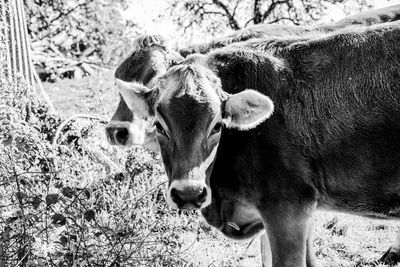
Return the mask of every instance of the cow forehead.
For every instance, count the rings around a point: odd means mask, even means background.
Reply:
[[[202,132],[206,131],[208,126],[214,118],[220,114],[219,110],[215,108],[215,105],[212,105],[212,102],[205,101],[201,101],[197,98],[191,96],[185,95],[180,97],[173,97],[164,105],[158,108],[163,117],[167,119],[174,131],[178,131],[182,134],[181,138],[185,138],[185,135],[189,134],[191,138],[202,135]]]
[[[158,86],[161,92],[158,104],[159,106],[166,105],[180,106],[182,107],[204,109],[204,111],[209,111],[217,113],[220,112],[221,100],[221,86],[219,78],[210,70],[200,65],[179,65],[171,68],[162,76],[160,77]]]

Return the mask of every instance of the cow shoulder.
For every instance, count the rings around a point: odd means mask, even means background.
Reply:
[[[215,50],[207,55],[206,63],[220,78],[222,83],[223,89],[229,93],[237,93],[245,89],[251,88],[264,93],[280,86],[284,82],[286,82],[286,75],[291,72],[291,71],[285,61],[281,58],[276,57],[269,53],[265,53],[261,51],[257,51],[243,47],[228,47],[216,50]]]
[[[308,77],[312,79],[320,75],[335,71],[355,75],[365,75],[359,68],[364,68],[366,72],[377,71],[382,71],[374,65],[381,64],[383,66],[388,63],[388,59],[392,58],[391,62],[394,62],[393,55],[399,52],[398,42],[400,41],[400,22],[397,21],[365,27],[361,27],[356,25],[333,33],[318,37],[311,38],[305,41],[295,42],[286,47],[286,57],[291,67],[296,73],[300,75],[304,74],[304,78]]]

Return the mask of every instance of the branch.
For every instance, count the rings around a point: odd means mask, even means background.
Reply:
[[[209,15],[218,15],[225,16],[225,14],[221,12],[213,11],[204,11],[204,13],[202,14]]]
[[[224,10],[225,13],[228,18],[229,22],[229,26],[230,25],[232,29],[237,30],[241,29],[237,21],[234,17],[230,12],[228,8],[225,4],[218,0],[212,0],[213,3],[219,7]]]
[[[240,3],[240,1],[237,1],[232,13],[232,16],[235,17],[237,9]]]
[[[288,0],[284,0],[280,1],[273,1],[271,5],[269,7],[266,12],[265,11],[262,17],[261,22],[263,22],[267,19],[266,18],[270,16],[273,11],[274,11],[277,6],[282,4],[287,3],[289,6]]]
[[[276,19],[268,23],[271,24],[276,23],[283,20],[287,20],[291,21],[294,25],[299,26],[300,24],[300,23],[292,18],[288,17],[283,17]]]
[[[259,0],[254,0],[253,12],[254,16],[252,19],[255,25],[256,24],[260,24],[262,21],[262,17],[263,17],[261,13],[261,1]]]
[[[68,12],[62,12],[60,11],[59,15],[56,17],[50,20],[51,21],[47,24],[51,24],[55,21],[63,17],[66,17],[71,13],[77,9],[84,6],[88,4],[89,3],[83,2],[81,3],[67,11]]]
[[[52,141],[52,145],[55,146],[57,145],[57,140],[59,137],[63,128],[71,121],[76,119],[77,118],[87,118],[97,120],[103,123],[107,123],[107,121],[98,117],[90,115],[82,114],[78,114],[69,118],[59,125],[59,126],[54,136]]]
[[[51,100],[50,99],[50,98],[44,89],[42,85],[39,77],[34,67],[32,61],[31,63],[33,71],[34,78],[38,89],[40,94],[42,95],[43,99],[46,103],[48,108],[49,113],[54,114],[55,112],[55,110]]]

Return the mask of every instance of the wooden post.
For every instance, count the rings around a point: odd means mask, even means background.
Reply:
[[[54,108],[47,94],[42,87],[40,80],[34,68],[31,58],[30,44],[27,29],[23,1],[21,0],[0,0],[0,54],[1,52],[0,58],[5,60],[5,65],[3,61],[3,66],[0,65],[0,71],[3,70],[5,75],[9,80],[17,76],[23,77],[27,85],[29,85],[32,89],[35,84],[38,91],[42,96],[47,105],[50,113],[54,113]]]
[[[11,78],[17,75],[22,76],[28,85],[33,86],[34,84],[34,75],[33,77],[34,70],[31,61],[30,49],[23,3],[23,0],[0,0],[0,13],[1,15],[0,20],[2,40],[5,40],[5,64],[4,68],[6,77]]]

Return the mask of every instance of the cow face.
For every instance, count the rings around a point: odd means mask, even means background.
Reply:
[[[165,72],[168,67],[184,59],[173,51],[167,48],[165,41],[161,36],[155,35],[145,35],[136,39],[134,43],[134,50],[120,65],[117,69],[115,75],[117,79],[116,86],[120,94],[120,102],[110,122],[106,127],[106,131],[110,144],[126,147],[133,145],[141,145],[152,150],[158,150],[152,119],[154,115],[152,112],[153,99],[154,95],[151,89],[156,76]]]
[[[168,203],[173,207],[183,209],[197,209],[205,207],[211,203],[211,191],[209,179],[216,156],[223,127],[245,130],[253,128],[270,116],[273,111],[273,103],[268,97],[253,90],[246,90],[237,94],[229,95],[222,90],[219,79],[209,68],[194,63],[175,66],[171,68],[160,78],[158,87],[161,94],[156,105],[155,120],[158,141],[166,172],[169,178]]]

